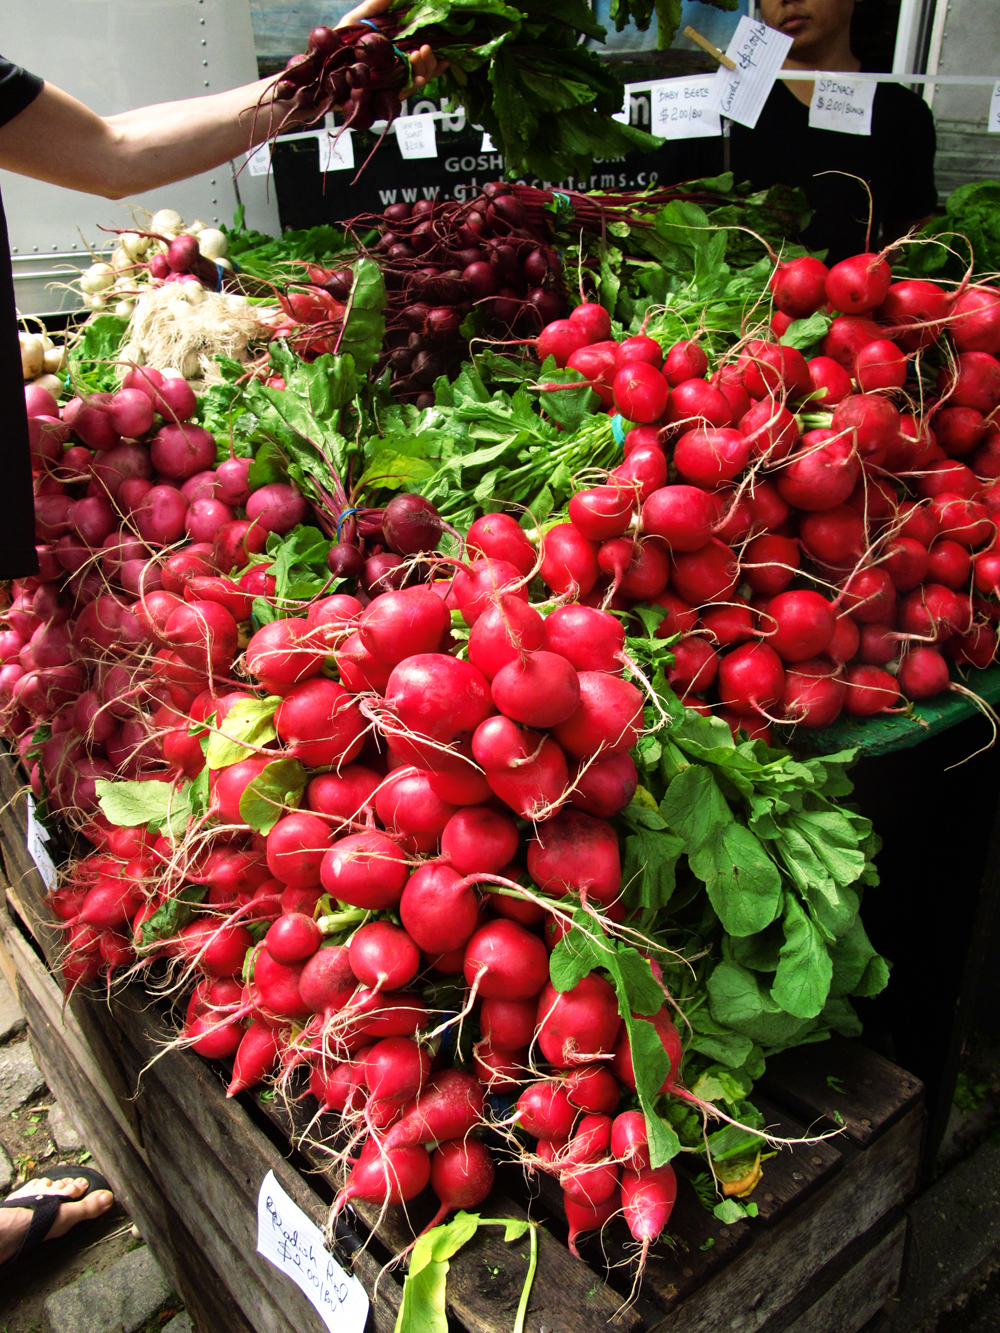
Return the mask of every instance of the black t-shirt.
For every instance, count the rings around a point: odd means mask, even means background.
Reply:
[[[0,578],[22,577],[38,571],[35,548],[34,511],[27,422],[17,328],[15,300],[6,221],[0,200]],[[0,125],[6,124],[28,106],[42,90],[43,80],[0,57]]]
[[[872,248],[878,247],[880,228],[884,221],[910,223],[932,212],[938,202],[934,178],[935,130],[930,107],[910,90],[898,84],[878,84],[873,106],[870,137],[809,127],[809,107],[800,102],[783,82],[777,81],[753,130],[735,123],[731,125],[730,165],[737,183],[748,180],[761,189],[780,183],[803,188],[815,215],[801,240],[813,250],[828,249],[828,264],[864,250],[869,208],[867,192],[859,181],[823,172],[846,172],[869,183],[873,203]],[[674,181],[718,174],[723,168],[722,138],[683,141],[669,171]]]

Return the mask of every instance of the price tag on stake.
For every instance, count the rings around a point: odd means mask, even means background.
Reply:
[[[343,1269],[325,1247],[323,1234],[278,1184],[270,1170],[262,1182],[258,1198],[258,1236],[257,1251],[298,1285],[316,1309],[331,1333],[363,1333],[369,1311],[369,1298],[358,1279]]]
[[[256,177],[272,174],[271,144],[266,142],[257,147],[253,152],[247,155],[247,167],[250,175]]]
[[[733,71],[721,66],[714,77],[710,105],[723,116],[753,129],[794,40],[763,24],[742,16],[726,53],[736,66]]]
[[[45,843],[49,840],[50,835],[43,825],[39,822],[35,814],[35,802],[30,792],[27,796],[27,847],[43,881],[50,892],[55,891],[57,884],[57,871]]]
[[[330,133],[319,133],[318,138],[319,151],[318,156],[318,165],[320,172],[327,172],[354,168],[355,163],[352,132],[349,128],[344,130],[336,141]]]
[[[1000,133],[1000,80],[997,80],[993,87],[990,105],[987,129],[992,133]]]
[[[721,135],[721,120],[718,112],[711,107],[710,102],[715,75],[707,74],[658,81],[652,84],[650,91],[650,129],[653,134],[674,140],[702,137],[715,137]]]
[[[394,122],[400,153],[404,160],[428,159],[437,157],[437,149],[435,120],[432,115],[401,116]]]
[[[810,127],[857,135],[870,136],[872,108],[877,87],[876,82],[839,74],[815,80],[808,121]]]

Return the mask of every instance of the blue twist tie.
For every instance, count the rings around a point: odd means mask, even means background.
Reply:
[[[624,419],[619,412],[611,418],[611,424],[614,441],[620,446],[624,448],[626,433],[623,424]]]
[[[358,25],[366,26],[374,31],[379,32],[381,31],[377,25],[371,20],[363,18],[356,20]]]
[[[338,543],[339,543],[342,526],[347,517],[360,511],[358,507],[345,509],[338,518],[336,533]]]
[[[571,203],[570,196],[564,192],[553,190],[552,193],[554,198],[561,200],[567,207],[571,207]]]
[[[226,272],[220,264],[216,263],[215,266],[217,275],[216,280],[216,284],[214,290],[217,293],[221,293],[223,289],[223,280],[225,272]]]

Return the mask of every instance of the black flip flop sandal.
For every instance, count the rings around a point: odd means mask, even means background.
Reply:
[[[53,1180],[86,1178],[89,1188],[75,1199],[50,1194],[28,1195],[0,1202],[0,1208],[22,1208],[31,1210],[32,1218],[27,1232],[17,1252],[0,1267],[5,1269],[19,1259],[23,1258],[43,1242],[57,1219],[59,1208],[64,1202],[78,1202],[97,1190],[111,1190],[110,1184],[100,1173],[91,1168],[68,1163],[63,1163],[44,1170],[44,1178]]]

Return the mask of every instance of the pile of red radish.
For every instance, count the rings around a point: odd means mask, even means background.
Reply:
[[[601,307],[584,305],[542,331],[536,351],[583,373],[609,411],[623,418],[625,460],[602,484],[574,495],[568,519],[545,534],[542,576],[556,594],[573,590],[586,604],[620,610],[646,603],[664,610],[659,636],[679,634],[670,681],[687,704],[766,738],[771,722],[815,728],[828,726],[843,712],[860,718],[965,687],[948,676],[995,660],[1000,609],[1000,548],[996,543],[1000,470],[1000,289],[973,285],[949,294],[930,281],[893,281],[885,258],[867,253],[842,261],[830,270],[810,256],[779,266],[772,280],[775,333],[821,309],[834,316],[819,353],[809,359],[774,340],[749,339],[710,374],[708,357],[696,341],[680,341],[665,353],[649,336],[610,340],[610,322]]]

